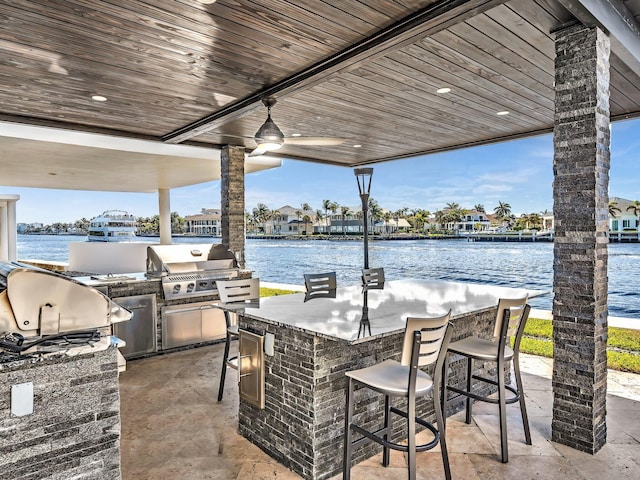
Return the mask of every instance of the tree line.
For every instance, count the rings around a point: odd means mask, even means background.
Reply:
[[[400,219],[406,220],[410,226],[410,231],[423,231],[427,228],[438,230],[438,226],[455,224],[461,222],[472,211],[487,213],[484,206],[480,204],[473,205],[473,209],[464,209],[456,202],[447,203],[445,207],[432,213],[426,209],[404,207],[394,211],[383,209],[375,199],[370,198],[368,205],[368,216],[374,222],[384,221],[388,223],[394,220],[397,224]],[[307,226],[316,222],[321,222],[330,215],[338,215],[342,220],[343,226],[349,216],[362,216],[362,211],[352,211],[350,207],[341,205],[328,199],[324,199],[320,208],[314,209],[306,201],[295,211],[298,221],[305,225],[305,231],[308,231]],[[550,212],[523,214],[517,218],[513,215],[510,203],[499,201],[492,214],[498,224],[516,230],[541,228],[543,223],[543,215]],[[277,218],[282,213],[277,209],[271,209],[264,203],[259,203],[252,211],[245,213],[248,231],[256,231],[268,222]]]
[[[71,223],[57,222],[39,227],[31,225],[26,227],[23,233],[32,234],[36,233],[47,234],[62,234],[66,233],[70,234],[87,235],[90,224],[90,221],[84,217]],[[158,235],[160,230],[160,220],[159,215],[155,215],[151,217],[136,217],[137,232],[141,235]],[[171,229],[172,233],[186,233],[187,226],[185,218],[181,216],[176,212],[171,212]]]

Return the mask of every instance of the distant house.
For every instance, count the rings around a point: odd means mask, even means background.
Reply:
[[[374,231],[386,234],[391,233],[395,233],[402,230],[407,230],[411,228],[411,224],[407,220],[403,218],[392,218],[394,219],[385,220],[375,223],[374,227]]]
[[[186,232],[195,235],[211,235],[218,236],[222,234],[221,223],[221,211],[218,209],[207,209],[203,208],[200,214],[191,215],[185,216],[186,226]]]
[[[475,210],[469,210],[461,219],[460,221],[452,222],[447,222],[441,225],[436,223],[436,227],[459,232],[463,232],[486,231],[490,229],[492,222],[496,221],[496,216]],[[447,210],[442,211],[446,214]]]
[[[362,213],[362,207],[349,207],[348,213],[343,217],[341,211],[337,211],[334,215],[333,213],[329,216],[330,222],[330,232],[334,234],[345,233],[362,233],[363,230],[361,217]]]
[[[633,201],[619,197],[610,197],[610,204],[615,207],[615,215],[611,215],[611,208],[609,214],[609,229],[611,233],[634,232],[638,232],[640,225],[640,217],[634,214],[633,209],[628,209],[633,205]],[[545,212],[541,215],[543,220],[542,231],[553,232],[554,228],[554,219],[553,214]]]
[[[311,212],[304,212],[299,208],[294,208],[288,205],[277,209],[272,217],[264,223],[264,228],[265,234],[278,235],[286,235],[311,234],[315,229],[314,224],[316,220],[316,216]],[[305,215],[309,217],[309,221],[305,224],[304,219]]]
[[[610,215],[609,220],[609,228],[611,232],[639,231],[638,230],[640,223],[638,215],[634,215],[633,210],[629,210],[629,208],[633,203],[633,201],[617,197],[610,197],[610,205],[615,205],[620,211],[616,211],[615,216]]]

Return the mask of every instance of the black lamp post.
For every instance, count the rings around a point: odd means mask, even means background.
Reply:
[[[364,268],[369,269],[368,254],[368,221],[367,217],[368,209],[368,204],[370,193],[373,168],[357,168],[353,170],[357,180],[360,198],[361,198],[363,215],[364,233]]]

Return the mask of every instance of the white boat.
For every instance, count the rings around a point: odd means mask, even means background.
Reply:
[[[91,219],[88,231],[88,241],[115,242],[119,242],[131,240],[136,238],[136,221],[134,216],[125,211],[117,210],[107,210],[100,215]]]

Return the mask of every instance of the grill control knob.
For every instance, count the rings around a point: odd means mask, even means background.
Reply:
[[[175,294],[179,293],[180,289],[181,289],[181,285],[179,284],[175,284],[177,285],[174,285],[173,289],[173,293]]]
[[[193,283],[189,283],[187,286],[187,292],[189,293],[193,291],[195,287],[195,284]]]

